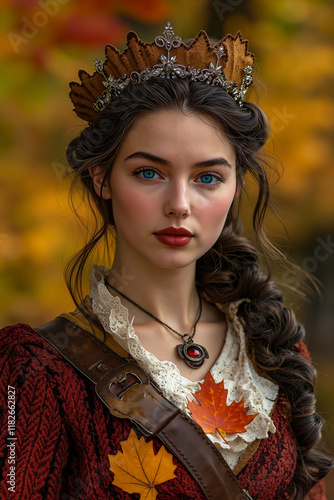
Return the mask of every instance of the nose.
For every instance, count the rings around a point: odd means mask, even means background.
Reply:
[[[164,210],[165,215],[170,216],[182,217],[185,218],[189,216],[191,212],[190,205],[190,196],[191,196],[189,187],[183,181],[178,181],[169,186],[166,196],[166,200]]]

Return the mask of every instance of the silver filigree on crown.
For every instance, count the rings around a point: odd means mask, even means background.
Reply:
[[[211,61],[208,68],[201,69],[197,69],[190,66],[186,67],[176,63],[177,55],[171,57],[170,51],[181,46],[182,42],[181,37],[175,36],[172,25],[168,22],[163,33],[155,38],[155,44],[159,47],[166,49],[167,55],[160,54],[161,64],[157,64],[140,72],[134,71],[129,75],[124,74],[118,79],[111,75],[107,76],[104,70],[104,63],[97,58],[94,62],[94,66],[96,71],[104,76],[105,80],[102,82],[106,89],[98,98],[93,105],[94,109],[98,112],[105,108],[106,105],[111,102],[112,98],[118,96],[131,83],[137,84],[146,80],[157,77],[170,79],[175,78],[188,78],[193,81],[205,82],[214,86],[219,86],[232,95],[236,102],[241,106],[249,87],[252,82],[252,66],[245,66],[244,71],[245,75],[239,88],[236,81],[228,81],[225,76],[223,69],[219,64],[220,59],[225,55],[225,50],[223,44],[215,52],[217,60],[215,66]]]

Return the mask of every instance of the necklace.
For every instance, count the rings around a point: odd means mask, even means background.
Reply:
[[[205,347],[194,342],[193,341],[196,331],[197,325],[200,319],[202,312],[202,302],[200,294],[198,292],[199,302],[199,311],[191,333],[181,334],[147,310],[112,285],[106,280],[106,285],[112,289],[139,309],[148,315],[178,336],[182,339],[184,343],[176,346],[178,354],[191,368],[198,368],[203,365],[205,359],[209,359],[209,355]]]

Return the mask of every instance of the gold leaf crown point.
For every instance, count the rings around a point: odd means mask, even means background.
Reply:
[[[227,35],[213,46],[205,30],[200,31],[189,45],[182,42],[181,38],[175,35],[171,25],[168,22],[162,35],[157,36],[153,42],[143,42],[134,31],[130,31],[127,36],[126,48],[121,52],[115,47],[109,44],[105,48],[105,61],[95,60],[95,73],[90,75],[84,70],[79,71],[80,82],[70,82],[70,97],[74,105],[74,110],[79,117],[90,122],[95,120],[101,110],[112,102],[130,84],[138,84],[151,78],[186,78],[220,87],[230,94],[241,107],[245,96],[252,81],[252,67],[254,63],[254,55],[248,51],[248,40],[243,40],[239,30],[235,36]]]
[[[185,45],[189,51],[193,50],[196,45],[197,47],[197,44],[205,42],[207,49],[210,49],[211,47],[211,43],[209,38],[207,34],[204,30],[200,30],[198,33],[189,45]]]
[[[181,44],[185,50],[185,60],[182,59],[182,51],[181,54],[181,58],[179,58],[179,49],[175,49],[178,51],[178,62],[181,64],[202,70],[208,67],[211,62],[215,64],[217,60],[215,53],[214,45],[213,47],[207,34],[204,30],[201,30],[196,36],[190,45]],[[221,65],[223,61],[220,59],[219,64]]]
[[[243,40],[242,36],[240,31],[238,31],[235,36],[229,34],[224,37],[223,42],[227,45],[228,60],[226,66],[224,70],[226,78],[230,81],[233,77],[239,86],[240,86],[245,75],[244,70],[248,65],[252,67],[255,61],[255,57],[253,53],[248,52],[248,39]]]

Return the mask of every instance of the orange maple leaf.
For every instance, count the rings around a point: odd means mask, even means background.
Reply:
[[[108,455],[110,465],[110,469],[114,474],[113,484],[119,487],[129,493],[139,493],[146,500],[155,500],[158,493],[154,486],[160,484],[176,477],[174,473],[176,466],[173,464],[172,455],[162,446],[157,454],[154,454],[152,440],[146,443],[143,437],[138,439],[133,429],[131,429],[128,439],[121,443],[123,453],[119,451],[116,455]]]
[[[210,372],[206,376],[203,384],[201,384],[201,389],[195,396],[199,404],[192,402],[188,402],[188,407],[194,420],[200,425],[205,433],[214,433],[216,428],[225,441],[224,437],[229,433],[241,433],[246,432],[245,425],[249,424],[254,419],[257,414],[247,415],[248,407],[244,407],[244,397],[238,404],[234,401],[228,406],[226,401],[228,392],[224,387],[224,380],[216,385]]]

